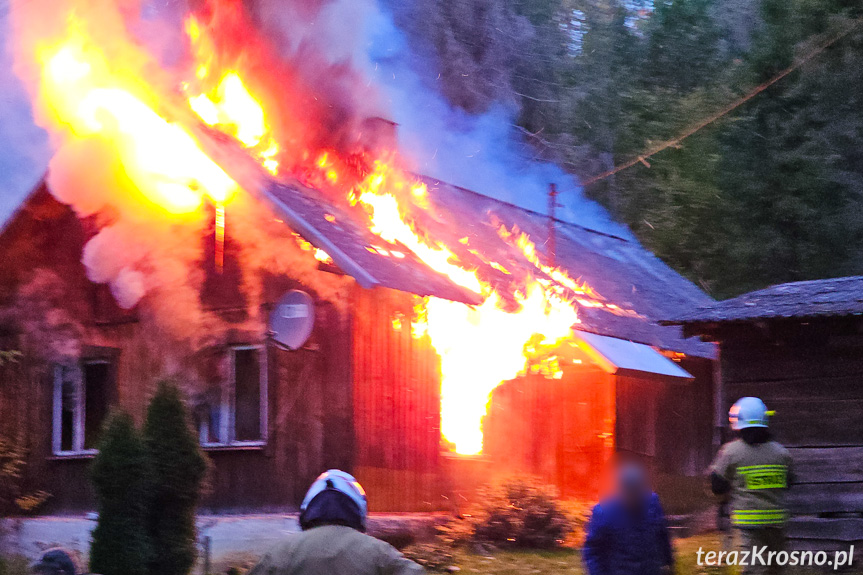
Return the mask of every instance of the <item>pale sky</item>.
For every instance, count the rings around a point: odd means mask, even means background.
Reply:
[[[46,168],[50,155],[46,133],[34,124],[28,99],[23,87],[12,70],[12,58],[9,49],[11,31],[9,24],[9,1],[0,0],[0,226],[40,178]]]

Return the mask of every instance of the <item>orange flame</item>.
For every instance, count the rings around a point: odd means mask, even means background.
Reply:
[[[85,37],[75,20],[71,19],[67,38],[56,45],[42,49],[39,58],[43,68],[41,92],[57,123],[78,138],[106,138],[119,155],[126,174],[148,200],[172,214],[185,214],[197,210],[206,196],[219,205],[229,201],[237,189],[236,183],[200,149],[190,134],[179,125],[165,120],[148,102],[157,99],[127,78],[114,73],[102,52]]]
[[[193,111],[206,123],[232,135],[246,147],[252,149],[265,168],[273,174],[277,174],[279,164],[275,158],[279,151],[279,146],[272,137],[270,128],[267,124],[262,105],[249,91],[237,71],[227,70],[222,73],[220,79],[210,91],[190,96],[188,102]],[[190,16],[186,22],[186,32],[191,42],[198,61],[196,72],[197,79],[202,82],[209,78],[212,66],[212,53],[213,47],[194,16]],[[187,83],[186,90],[191,90]]]
[[[441,394],[442,433],[459,454],[476,454],[482,451],[482,424],[491,392],[502,382],[515,377],[526,369],[528,356],[525,348],[530,341],[551,344],[570,336],[572,326],[579,322],[576,306],[565,298],[557,287],[547,287],[528,277],[525,292],[513,294],[516,305],[514,310],[505,309],[501,296],[473,270],[465,269],[453,252],[445,246],[421,238],[406,220],[398,198],[406,188],[415,197],[424,197],[426,188],[390,164],[377,161],[373,171],[350,195],[368,210],[374,233],[390,243],[407,247],[431,268],[447,276],[455,283],[485,297],[481,306],[471,306],[437,298],[428,298],[421,320],[414,327],[414,336],[428,335],[441,358],[442,383]],[[587,293],[583,286],[578,293]]]

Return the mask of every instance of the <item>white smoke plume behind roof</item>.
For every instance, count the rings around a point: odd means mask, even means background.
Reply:
[[[400,152],[412,162],[416,171],[537,212],[546,213],[548,185],[555,182],[560,190],[558,217],[591,228],[626,237],[632,236],[625,227],[613,221],[600,205],[586,198],[574,177],[556,165],[532,159],[533,150],[521,140],[513,126],[518,111],[501,103],[482,115],[472,115],[449,105],[438,89],[439,66],[446,66],[422,54],[405,33],[396,26],[393,16],[376,0],[295,0],[291,2],[261,0],[252,3],[264,28],[288,53],[295,54],[303,43],[313,44],[318,53],[326,55],[331,63],[348,62],[366,78],[365,86],[355,87],[365,108],[357,113],[381,116],[399,123]]]
[[[547,192],[550,183],[556,183],[560,192],[558,217],[584,226],[619,235],[628,235],[628,231],[612,221],[605,210],[596,203],[584,197],[574,178],[556,165],[531,159],[530,154],[536,152],[521,141],[514,127],[516,111],[501,104],[480,115],[472,115],[449,105],[436,87],[438,73],[435,65],[413,53],[405,37],[393,24],[388,15],[380,13],[370,31],[373,40],[369,43],[371,67],[368,71],[388,96],[393,118],[399,125],[399,136],[403,152],[412,158],[423,173],[504,201],[542,213],[547,211]]]

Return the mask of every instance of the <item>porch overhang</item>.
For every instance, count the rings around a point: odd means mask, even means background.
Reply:
[[[575,330],[576,344],[602,369],[608,373],[615,375],[626,375],[638,377],[654,377],[673,378],[683,381],[690,381],[696,378],[673,361],[667,358],[650,346],[632,341]]]

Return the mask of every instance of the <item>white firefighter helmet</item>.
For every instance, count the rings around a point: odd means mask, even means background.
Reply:
[[[747,428],[757,427],[764,428],[768,427],[768,417],[774,414],[772,411],[768,411],[766,406],[761,399],[754,397],[742,397],[729,409],[729,422],[734,430],[741,430]]]
[[[314,506],[313,501],[322,493],[335,491],[346,496],[356,505],[363,530],[368,510],[366,494],[363,488],[353,476],[341,470],[331,469],[321,474],[313,483],[306,494],[300,508],[301,516],[301,523],[304,523],[306,518],[314,514],[314,510],[310,509],[310,505]]]

